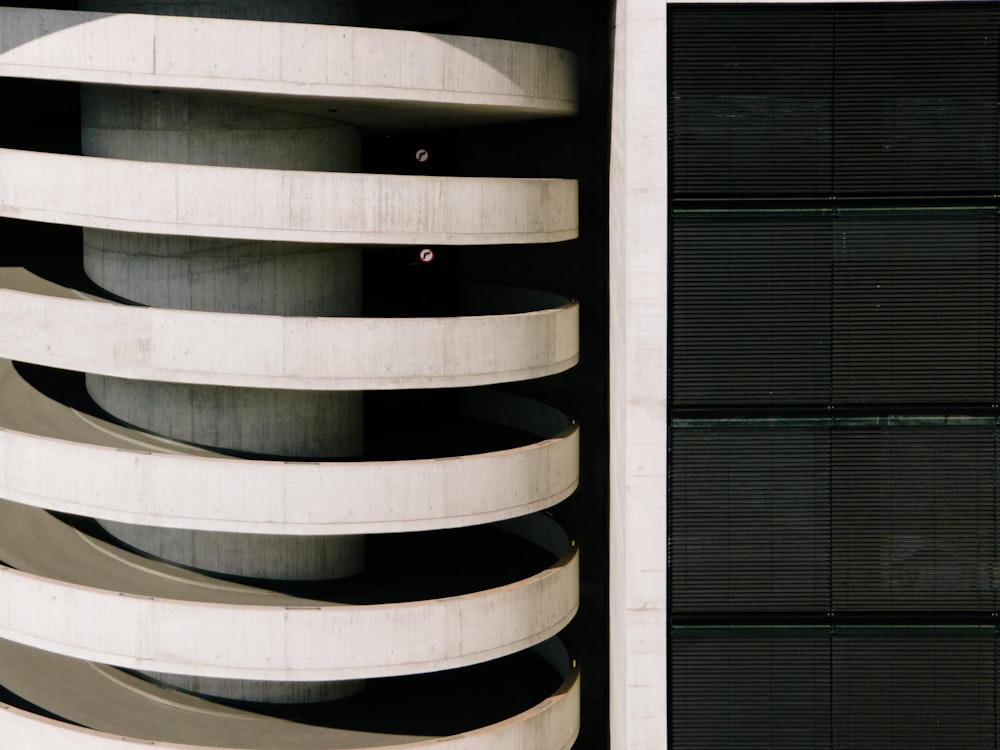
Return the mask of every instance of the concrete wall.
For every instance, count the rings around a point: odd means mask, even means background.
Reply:
[[[0,216],[128,232],[275,241],[362,244],[455,244],[459,245],[557,242],[577,236],[577,188],[575,180],[474,178],[303,172],[141,162],[0,149]]]
[[[89,85],[82,88],[81,107],[82,152],[87,155],[131,160],[224,166],[240,166],[291,170],[357,172],[361,163],[359,128],[327,117],[280,111],[252,105],[244,101],[221,101],[209,95]]]
[[[618,0],[616,12],[611,183],[611,354],[611,515],[610,519],[611,587],[611,747],[615,750],[662,750],[667,744],[666,411],[667,212],[666,131],[666,4],[661,0]]]
[[[536,443],[508,450],[463,456],[402,461],[337,462],[249,462],[239,459],[190,455],[169,451],[169,445],[153,439],[142,445],[126,431],[108,434],[100,423],[75,419],[79,430],[73,441],[29,434],[21,429],[0,429],[0,491],[7,498],[38,507],[128,523],[232,532],[309,535],[401,532],[479,524],[528,513],[553,506],[573,493],[579,478],[579,432],[575,425]],[[95,442],[88,445],[83,435],[91,433]]]
[[[0,74],[155,89],[146,95],[93,91],[84,107],[84,157],[0,149],[0,216],[85,227],[92,252],[87,268],[99,285],[139,303],[236,313],[217,317],[222,328],[255,313],[321,315],[344,313],[338,309],[249,308],[240,300],[242,271],[229,273],[227,293],[202,295],[194,287],[206,269],[188,263],[181,298],[170,297],[177,257],[203,256],[200,238],[310,244],[530,244],[571,239],[577,235],[577,188],[574,180],[328,173],[308,159],[322,124],[301,119],[261,129],[297,131],[274,150],[273,132],[244,154],[242,145],[257,138],[253,117],[220,103],[203,124],[195,100],[155,94],[166,89],[245,95],[243,104],[283,107],[357,123],[406,123],[408,127],[570,114],[576,109],[573,56],[553,49],[494,40],[293,24],[5,10],[0,18]],[[258,588],[251,603],[205,593],[226,587],[202,583],[193,591],[176,566],[142,578],[139,558],[87,578],[87,565],[0,570],[0,636],[35,648],[148,671],[224,680],[322,682],[450,669],[524,650],[563,628],[577,610],[579,562],[574,544],[548,570],[503,587],[443,599],[368,606],[289,603]],[[43,435],[5,429],[4,477],[17,500],[64,503],[91,479],[83,502],[128,506],[114,521],[132,524],[143,495],[124,496],[131,477],[160,499],[151,524],[197,531],[166,532],[138,545],[158,554],[179,539],[180,563],[203,565],[187,557],[205,529],[211,547],[245,531],[278,553],[303,541],[274,535],[316,534],[315,514],[327,514],[322,531],[357,531],[358,521],[379,530],[436,528],[522,514],[569,494],[577,483],[576,430],[559,418],[558,435],[522,449],[424,462],[317,464],[215,459],[189,447],[49,406],[44,406]],[[229,449],[286,453],[298,458],[351,451],[350,447],[258,444],[243,438],[270,419],[290,417],[289,402],[316,387],[304,379],[274,402],[283,369],[252,394],[265,400],[250,407],[224,390],[247,383],[145,384],[134,372],[89,374],[90,393],[113,414],[156,433]],[[492,342],[455,340],[457,329],[473,338],[500,332],[470,325],[467,318],[434,334],[437,350],[415,362],[463,359],[463,347],[483,352],[461,368],[417,374],[436,386],[535,376],[563,369],[577,358],[574,305],[552,313],[499,316],[511,338],[533,335],[528,357]],[[579,725],[575,677],[559,713],[534,711],[530,723],[516,717],[476,738],[470,733],[448,740],[455,747],[569,747]],[[264,516],[278,515],[278,524],[246,518],[236,504],[276,489],[263,483],[240,496],[261,468],[285,491],[267,496]],[[409,379],[415,367],[383,350],[356,375],[359,388],[385,363]],[[109,341],[112,367],[152,344],[151,338]],[[512,403],[498,421],[551,426],[552,419]],[[305,513],[287,485],[293,474],[311,484]],[[200,12],[201,2],[152,4],[157,12]],[[201,468],[232,473],[215,477],[214,494],[227,498],[221,510]],[[345,387],[328,369],[314,369],[332,392]],[[52,450],[62,452],[67,472],[47,472]],[[201,409],[196,395],[211,389],[216,411]],[[358,491],[346,509],[329,498]],[[79,437],[91,427],[103,435],[92,445]],[[559,533],[529,534],[550,547]],[[383,366],[375,387],[394,387]],[[254,348],[245,338],[220,349]],[[201,339],[201,331],[189,327],[179,338]],[[249,431],[231,416],[251,414]],[[67,327],[53,343],[69,348]],[[291,436],[297,429],[282,422],[276,432]],[[200,419],[217,432],[188,428]],[[285,345],[280,336],[263,343],[265,348]],[[267,263],[251,263],[252,269],[268,275]],[[289,287],[311,274],[294,272]],[[151,451],[120,450],[123,442]],[[129,246],[107,248],[109,237]],[[347,477],[353,486],[330,485]]]
[[[573,56],[559,49],[494,39],[433,35],[382,29],[300,24],[254,23],[253,29],[221,20],[5,8],[0,11],[0,75],[167,89],[205,90],[344,100],[339,115],[354,111],[356,118],[371,119],[370,108],[358,107],[357,101],[382,102],[373,109],[384,122],[399,122],[400,114],[391,114],[403,102],[420,102],[420,117],[430,123],[441,117],[460,118],[492,111],[494,117],[564,116],[576,112],[576,68]],[[401,115],[412,123],[412,111]]]
[[[318,244],[225,240],[141,234],[84,229],[84,270],[91,280],[118,298],[158,308],[282,316],[359,316],[362,308],[361,291],[362,254],[359,248]]]
[[[17,287],[36,287],[38,282],[10,278],[10,269],[0,270],[0,284],[16,288],[0,289],[0,356],[61,368],[127,378],[231,386],[350,390],[471,386],[541,377],[569,368],[578,360],[578,306],[575,302],[527,313],[444,318],[343,318],[243,315],[135,307],[53,296],[70,290],[45,287],[38,293],[16,291]],[[527,302],[542,307],[549,301],[542,295],[528,295]]]
[[[557,691],[547,699],[523,712],[503,721],[453,736],[395,743],[390,745],[397,750],[430,750],[435,747],[450,750],[533,750],[540,747],[555,750],[569,750],[576,738],[580,719],[579,693],[580,689],[579,669],[571,667],[564,671],[565,679]],[[72,726],[0,703],[0,729],[10,750],[32,750],[43,747],[47,750],[137,750],[149,748],[151,742],[96,731],[78,726]],[[208,746],[157,742],[156,747],[165,750],[207,750]],[[343,750],[359,750],[362,746],[349,742],[336,744]],[[267,744],[260,744],[251,750],[259,750]]]
[[[127,524],[102,520],[100,525],[122,543],[156,557],[202,571],[211,571],[228,575],[273,580],[315,580],[326,581],[360,574],[364,569],[365,536],[340,536],[254,534],[167,528],[160,526]],[[255,698],[240,696],[245,700],[265,700],[259,696]],[[324,691],[324,700],[331,700],[330,693]],[[297,697],[293,702],[306,699]]]
[[[235,679],[294,681],[352,680],[451,669],[501,657],[536,645],[562,630],[576,612],[578,597],[578,548],[571,546],[553,566],[533,576],[502,587],[443,599],[373,605],[259,606],[198,601],[180,601],[71,584],[10,569],[0,569],[0,637],[57,653],[133,669]]]
[[[234,388],[227,386],[195,385],[134,380],[86,374],[87,392],[101,408],[131,426],[186,443],[271,457],[284,457],[322,460],[361,455],[364,445],[364,422],[362,398],[353,392]]]

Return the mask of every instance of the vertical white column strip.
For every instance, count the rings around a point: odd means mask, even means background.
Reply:
[[[661,750],[667,746],[666,457],[667,168],[666,157],[666,0],[618,0],[616,10],[610,187],[610,435],[610,627],[611,749],[616,750]]]

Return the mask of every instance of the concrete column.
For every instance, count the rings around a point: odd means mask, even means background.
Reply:
[[[360,315],[361,260],[358,248],[273,242],[246,242],[85,230],[84,266],[95,283],[118,296],[144,305],[221,312],[313,316]],[[360,137],[356,128],[336,121],[256,107],[245,102],[219,101],[213,97],[84,85],[81,99],[84,153],[89,156],[223,166],[320,171],[356,171],[360,163]],[[87,385],[97,404],[124,421],[181,440],[231,451],[297,458],[332,458],[359,454],[364,446],[361,393],[302,392],[181,385],[90,376]],[[155,540],[156,530],[139,527],[128,533],[120,524],[116,529],[130,544],[184,565],[238,575],[284,578],[323,578],[355,574],[361,568],[361,545],[352,539],[341,552],[337,536],[309,543],[313,553],[293,555],[297,562],[289,564],[288,542],[262,536],[216,535],[213,542],[220,548],[207,556],[203,551],[212,536],[201,532],[197,538],[164,531],[164,540]],[[346,24],[354,20],[353,3],[304,0],[288,4],[259,1],[167,2],[159,0],[88,0],[84,9]]]
[[[140,234],[84,229],[84,267],[90,277],[103,288],[124,299],[154,306],[210,311],[286,315],[331,316],[361,314],[361,260],[358,248],[293,243],[237,241]],[[332,120],[263,109],[201,96],[108,87],[82,87],[82,146],[84,155],[143,161],[314,171],[358,171],[360,164],[360,136],[357,128]]]
[[[288,580],[329,579],[362,572],[364,558],[364,536],[331,537],[327,536],[284,536],[265,534],[247,534],[167,528],[102,521],[102,526],[126,544],[166,560],[188,559],[191,567],[236,575]]]
[[[360,394],[352,393],[262,389],[140,381],[88,374],[85,379],[89,393],[101,407],[124,422],[155,433],[198,445],[266,457],[332,459],[360,454],[363,447],[363,415]]]
[[[201,695],[243,701],[277,703],[314,703],[336,700],[357,694],[364,688],[365,680],[347,680],[332,682],[303,682],[279,681],[268,683],[257,681],[215,678],[152,672],[143,672],[149,677],[164,684]]]
[[[97,285],[126,300],[153,306],[221,312],[307,316],[349,316],[361,314],[361,256],[358,248],[180,237],[90,230],[84,231],[84,266]],[[360,137],[356,128],[332,120],[262,109],[242,103],[214,100],[205,96],[85,86],[82,93],[83,149],[87,155],[123,159],[320,171],[357,171],[360,161]],[[161,383],[88,375],[87,384],[92,397],[103,409],[126,422],[160,434],[204,446],[271,457],[325,459],[358,455],[364,447],[361,393],[288,391]],[[176,538],[162,544],[154,540],[156,530],[140,529],[126,535],[120,525],[115,531],[135,547],[191,567],[244,576],[323,578],[355,574],[362,564],[332,550],[318,556],[312,570],[302,561],[290,573],[283,554],[268,554],[262,538],[236,543],[236,534],[215,540],[226,550],[207,557],[196,550],[206,542],[186,547]],[[332,570],[328,560],[344,561],[343,571]],[[341,540],[330,536],[325,545],[336,546]],[[275,562],[274,568],[262,567],[263,559]],[[225,560],[223,567],[214,567],[213,560]],[[349,550],[360,551],[360,545],[351,542]]]
[[[155,307],[230,313],[248,313],[266,315],[335,317],[357,315],[361,307],[361,253],[355,248],[332,249],[326,245],[267,242],[136,234],[84,228],[84,267],[88,276],[97,284],[121,298]]]
[[[288,0],[284,3],[271,0],[81,0],[79,9],[110,12],[260,20],[265,21],[298,22],[337,25],[357,25],[359,18],[356,0]]]
[[[361,313],[361,255],[357,248],[324,245],[163,236],[89,229],[84,230],[84,268],[94,283],[124,299],[151,306],[219,312],[306,316],[353,316]],[[330,120],[271,110],[200,96],[106,87],[84,87],[82,96],[83,148],[86,155],[123,159],[321,171],[357,171],[360,161],[360,140],[357,128]],[[97,404],[122,420],[157,433],[205,446],[273,456],[327,458],[355,455],[362,451],[362,405],[360,393],[314,393],[182,385],[122,380],[88,375],[88,387]],[[183,556],[176,561],[193,566],[194,560]]]
[[[360,137],[357,127],[331,119],[253,106],[243,101],[220,100],[210,95],[114,87],[85,86],[81,100],[82,146],[84,154],[134,160],[271,169],[355,172],[360,168]]]
[[[291,316],[353,316],[361,314],[361,250],[339,246],[204,239],[84,230],[84,263],[87,274],[101,287],[123,299],[150,306],[220,312]],[[312,171],[358,171],[360,163],[360,137],[357,128],[332,120],[256,107],[244,100],[221,100],[213,96],[84,85],[81,96],[83,153],[89,156],[202,165]],[[275,457],[326,459],[358,455],[364,446],[361,393],[290,391],[158,383],[87,375],[87,388],[99,406],[123,421],[172,438],[229,451]],[[180,530],[106,522],[104,528],[130,546],[184,566],[231,575],[271,579],[318,580],[359,574],[364,565],[363,537],[293,537]],[[356,20],[355,0],[298,0],[280,4],[265,0],[218,0],[174,2],[167,0],[82,0],[81,9],[87,10],[349,25]],[[197,692],[244,700],[287,701],[326,700],[355,692],[360,685],[276,683],[159,675],[155,678]]]

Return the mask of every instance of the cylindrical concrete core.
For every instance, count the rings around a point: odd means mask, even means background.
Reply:
[[[156,307],[230,313],[245,313],[266,315],[335,317],[356,315],[361,308],[361,251],[357,248],[331,248],[326,245],[243,241],[140,234],[88,229],[84,231],[84,267],[87,274],[97,285],[121,298]]]
[[[86,229],[84,233],[84,267],[93,282],[121,298],[147,305],[224,312],[314,316],[358,315],[361,310],[361,256],[357,247],[176,237]],[[85,86],[82,91],[83,153],[90,156],[204,165],[320,171],[356,171],[360,165],[360,137],[358,128],[327,119],[270,110],[200,96],[106,87]]]
[[[102,521],[102,526],[119,539],[129,545],[160,558],[173,561],[187,560],[189,567],[237,576],[266,578],[272,580],[327,580],[359,574],[363,570],[364,536],[290,536],[243,534],[154,527]]]
[[[122,298],[147,305],[221,312],[310,316],[360,315],[361,311],[361,260],[358,248],[190,238],[90,230],[84,234],[84,266],[96,284]],[[217,102],[202,96],[156,93],[122,88],[83,87],[84,153],[95,156],[228,166],[353,171],[360,165],[360,143],[357,128],[325,119],[272,111],[230,102]],[[117,418],[158,433],[207,446],[278,456],[321,458],[356,455],[362,444],[362,394],[273,391],[124,381],[90,376],[87,383],[96,402]]]
[[[205,95],[113,87],[84,86],[81,97],[82,147],[84,154],[134,160],[267,169],[352,172],[360,169],[360,134],[356,127],[331,119],[257,107],[240,101],[218,100]]]
[[[143,672],[150,678],[167,685],[198,694],[232,700],[274,703],[315,703],[336,700],[354,695],[361,691],[365,684],[365,680],[349,680],[333,682],[294,682],[280,681],[272,682],[226,679],[171,674],[156,672]]]
[[[258,20],[263,21],[296,22],[336,25],[356,25],[358,21],[357,0],[285,0],[279,3],[272,0],[81,0],[79,9],[110,12]]]
[[[361,314],[361,260],[358,248],[163,236],[84,230],[84,266],[94,283],[123,299],[151,306],[232,313],[292,316],[352,316]],[[262,108],[237,99],[112,87],[82,86],[82,152],[89,156],[215,166],[314,171],[357,171],[360,166],[360,134],[355,127],[327,119]],[[362,394],[236,388],[133,381],[88,374],[86,386],[97,403],[119,419],[156,433],[205,446],[272,457],[331,458],[357,455],[363,448]],[[239,576],[293,580],[337,578],[360,573],[364,564],[364,537],[290,537],[177,530],[106,522],[107,531],[138,550],[192,568]],[[82,10],[347,25],[357,22],[357,0],[81,0]],[[310,683],[251,681],[154,674],[155,679],[193,692],[239,700],[278,702],[330,701],[359,691],[364,682]]]
[[[269,457],[327,459],[358,455],[363,448],[363,421],[362,402],[352,393],[261,389],[140,381],[88,374],[86,378],[87,388],[95,402],[108,412],[125,422],[149,431],[201,446]]]

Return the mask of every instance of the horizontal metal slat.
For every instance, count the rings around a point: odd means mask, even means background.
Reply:
[[[696,214],[674,216],[670,303],[672,362],[670,385],[675,404],[753,403],[757,404],[828,403],[830,396],[830,216],[816,215],[741,215]]]
[[[994,212],[957,212],[845,213],[834,222],[833,297],[833,401],[838,404],[883,402],[890,403],[993,402],[996,358],[997,239]]]
[[[669,532],[671,600],[674,613],[714,614],[719,619],[754,612],[771,613],[780,620],[788,613],[845,616],[897,613],[906,620],[920,613],[959,612],[986,614],[995,611],[997,554],[995,463],[997,432],[995,425],[959,424],[831,427],[817,426],[710,426],[707,419],[697,427],[675,427],[671,430]]]
[[[996,633],[994,627],[835,627],[674,627],[671,631],[672,692],[670,710],[671,746],[691,750],[734,750],[738,748],[835,748],[839,750],[907,750],[917,747],[939,750],[996,750]]]
[[[995,722],[996,714],[994,687],[996,683],[995,649],[996,637],[992,628],[970,628],[966,630],[887,630],[877,633],[844,629],[833,640],[833,749],[879,748],[883,750],[907,750],[916,747],[938,750],[996,750]]]
[[[996,132],[1000,123],[996,106],[1000,13],[996,3],[959,3],[886,6],[874,3],[836,7],[760,8],[676,8],[670,14],[670,106],[669,121],[671,188],[674,197],[773,196],[887,196],[994,194],[1000,181]]]
[[[672,189],[677,195],[826,194],[832,186],[831,166],[832,52],[832,12],[809,9],[759,10],[751,15],[738,9],[719,9],[709,14],[693,9],[680,8],[672,12],[669,28],[673,53],[669,62],[671,104],[669,117],[671,180]]]
[[[909,611],[994,611],[996,554],[994,465],[995,429],[990,427],[901,427],[881,429],[834,429],[833,434],[832,478],[833,608],[834,612]]]
[[[827,611],[830,600],[830,527],[829,464],[830,438],[828,429],[734,428],[701,430],[674,429],[671,452],[672,491],[669,512],[672,607],[675,612],[736,611]]]
[[[674,628],[671,637],[671,746],[688,750],[718,750],[787,748],[830,750],[830,659],[829,636],[826,629],[782,629],[778,631],[750,628]]]
[[[997,356],[997,218],[990,210],[844,212],[837,218],[791,212],[674,213],[670,301],[671,395],[675,406],[910,403],[994,403]]]
[[[841,197],[850,195],[995,194],[998,185],[997,112],[998,9],[996,3],[952,3],[947,6],[915,4],[892,7],[874,3],[843,6],[837,10],[835,51],[834,194]]]

